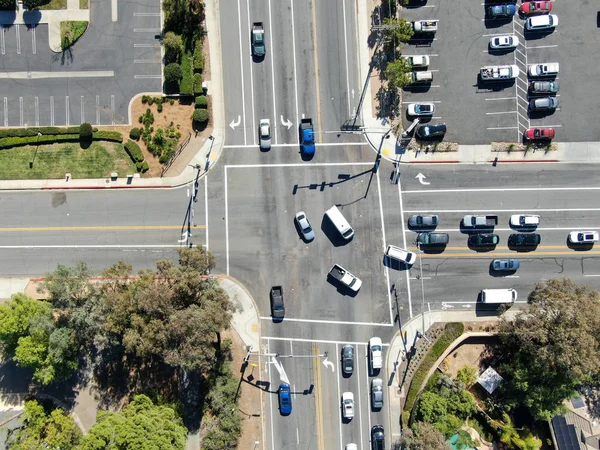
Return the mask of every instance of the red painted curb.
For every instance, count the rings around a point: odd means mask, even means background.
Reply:
[[[560,161],[558,160],[537,160],[527,159],[525,160],[491,160],[488,162],[492,163],[496,162],[497,163],[525,163],[529,162],[534,163],[557,163]]]
[[[112,189],[169,189],[173,187],[171,185],[159,186],[136,186],[133,185],[129,186],[88,186],[74,187],[76,186],[68,187],[42,187],[41,190],[96,190],[101,189],[105,190]]]
[[[443,164],[452,163],[460,163],[460,160],[438,160],[424,161],[420,161],[415,160],[411,161],[407,161],[412,164],[433,163],[439,163]]]

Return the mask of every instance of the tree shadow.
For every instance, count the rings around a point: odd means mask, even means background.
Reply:
[[[24,21],[27,28],[32,28],[36,27],[39,23],[41,19],[42,16],[40,11],[36,9],[34,10],[30,10],[24,11],[23,16],[23,21]]]

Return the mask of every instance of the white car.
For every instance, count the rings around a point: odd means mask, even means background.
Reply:
[[[525,29],[528,31],[539,31],[554,28],[558,25],[559,21],[557,15],[551,14],[546,15],[542,15],[532,16],[526,19],[525,24]]]
[[[568,239],[570,243],[577,244],[587,244],[597,242],[600,240],[598,231],[572,231],[569,235]]]
[[[523,228],[532,227],[537,227],[540,223],[540,216],[536,215],[511,215],[509,224],[513,227],[525,227]]]
[[[354,416],[354,398],[353,393],[349,392],[344,392],[342,395],[342,414],[345,419],[352,419]]]
[[[263,150],[269,150],[271,147],[270,121],[269,119],[268,119],[261,119],[259,123],[259,127],[260,147]]]
[[[408,115],[413,116],[430,116],[434,114],[435,110],[435,105],[432,103],[412,103],[407,106]]]
[[[535,77],[553,76],[558,75],[559,71],[559,63],[544,63],[540,64],[534,64],[529,66],[528,71],[529,75]]]
[[[377,337],[372,337],[369,341],[369,348],[371,367],[373,369],[382,369],[382,342],[381,338]]]
[[[430,62],[429,56],[427,55],[415,55],[413,56],[407,56],[408,62],[413,68],[425,68],[429,66]]]
[[[345,449],[346,450],[358,450],[357,444],[353,443],[348,443],[350,444],[346,444]]]
[[[513,35],[503,35],[501,36],[492,37],[489,44],[491,49],[498,50],[508,49],[512,49],[516,48],[519,44],[519,38]]]
[[[302,210],[295,215],[295,220],[300,230],[305,241],[310,241],[314,240],[315,235],[313,230],[307,218],[306,214]]]

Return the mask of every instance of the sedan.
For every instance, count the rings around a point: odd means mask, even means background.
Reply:
[[[314,239],[315,235],[313,230],[304,212],[301,211],[296,214],[295,219],[296,223],[300,230],[304,239],[307,241],[311,241]]]
[[[408,220],[408,226],[414,228],[432,228],[437,226],[439,222],[439,215],[411,215]]]
[[[385,450],[385,438],[384,429],[382,425],[374,425],[371,430],[371,444],[372,450]]]
[[[523,233],[516,233],[510,235],[508,241],[508,245],[517,247],[530,246],[536,246],[540,244],[541,240],[541,236],[536,233],[527,234]]]
[[[349,392],[344,392],[342,395],[342,413],[344,418],[349,420],[354,417],[354,398],[353,393]]]
[[[560,105],[559,100],[555,97],[541,97],[543,98],[538,98],[530,100],[529,105],[530,110],[535,111],[547,111],[556,109]]]
[[[597,242],[599,241],[599,233],[596,231],[572,231],[568,237],[569,242],[575,244],[587,244]]]
[[[528,31],[542,31],[554,28],[559,24],[558,16],[553,14],[544,15],[529,17],[525,22],[525,29]]]
[[[548,1],[528,1],[523,3],[520,7],[520,13],[524,15],[528,15],[541,14],[549,13],[552,9],[552,2]]]
[[[497,50],[512,49],[516,48],[519,44],[518,37],[511,35],[501,35],[503,36],[498,36],[491,38],[489,44],[491,49]]]
[[[559,82],[554,81],[534,81],[529,84],[530,94],[553,94],[558,92],[560,88]]]
[[[489,6],[486,11],[489,18],[499,18],[510,17],[516,14],[516,4],[502,4],[498,5]]]
[[[279,387],[278,394],[280,413],[283,415],[289,415],[292,411],[292,401],[291,394],[290,385],[286,383],[282,383]]]
[[[473,234],[468,237],[468,245],[474,247],[481,247],[494,246],[499,243],[499,236],[495,234],[487,233],[481,233],[479,234]]]
[[[441,137],[445,135],[447,129],[445,123],[435,124],[437,125],[429,124],[423,125],[418,128],[416,132],[416,135],[418,138],[425,139],[437,137]]]
[[[260,147],[263,150],[269,150],[271,147],[271,142],[270,123],[269,119],[261,119],[259,123],[259,127]]]
[[[492,261],[492,267],[494,271],[508,271],[513,272],[517,270],[520,266],[520,262],[515,259],[497,259]]]
[[[378,410],[382,408],[384,403],[383,390],[383,381],[379,378],[374,378],[371,383],[371,396],[372,408]]]
[[[432,103],[410,103],[407,108],[408,115],[413,116],[430,116],[434,114],[435,110],[435,105]]]
[[[540,215],[522,215],[524,214],[518,215],[511,215],[509,223],[512,227],[522,227],[526,228],[531,227],[537,227],[540,223]]]
[[[352,374],[354,366],[354,350],[353,345],[347,344],[342,347],[342,369],[345,374]]]
[[[544,140],[553,139],[555,136],[555,128],[530,128],[526,130],[525,135],[526,139],[531,140]]]

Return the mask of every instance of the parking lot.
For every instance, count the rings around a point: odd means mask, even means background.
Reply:
[[[531,127],[552,127],[556,129],[556,140],[564,142],[573,141],[600,141],[600,130],[586,125],[585,114],[591,114],[595,107],[594,84],[595,74],[594,55],[600,43],[600,34],[596,19],[599,10],[593,4],[582,4],[575,8],[561,0],[554,2],[552,13],[559,16],[559,26],[551,33],[524,33],[524,20],[517,15],[507,20],[485,20],[485,8],[489,4],[464,0],[452,3],[430,0],[424,6],[404,8],[401,15],[407,20],[438,19],[438,31],[432,41],[414,40],[403,48],[404,56],[423,54],[430,55],[433,82],[430,87],[406,88],[403,97],[403,107],[412,102],[434,102],[437,108],[431,123],[445,122],[448,126],[447,141],[465,144],[485,144],[493,141],[508,142],[520,142],[524,131]],[[528,110],[528,88],[527,66],[534,63],[559,62],[561,71],[555,79],[560,83],[559,99],[560,105],[556,111],[548,113],[533,113]],[[478,78],[480,68],[487,65],[505,65],[516,64],[521,71],[515,82],[495,83],[481,83]],[[494,52],[489,49],[490,38],[504,34],[516,35],[520,42],[515,51]],[[405,127],[409,125],[411,118],[405,117]]]

